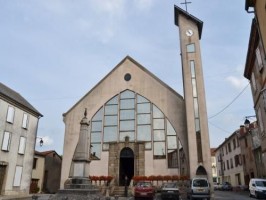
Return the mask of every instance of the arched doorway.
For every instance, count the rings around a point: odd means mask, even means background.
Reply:
[[[197,168],[196,175],[207,176],[207,174],[206,169],[202,166],[200,166]]]
[[[120,158],[119,175],[119,185],[121,186],[125,186],[125,182],[126,182],[128,186],[131,180],[134,175],[134,153],[131,148],[127,147],[126,147],[122,149],[120,153]],[[126,181],[125,180],[127,176],[127,181]]]

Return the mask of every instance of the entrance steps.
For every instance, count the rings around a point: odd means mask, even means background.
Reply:
[[[115,186],[113,191],[111,195],[113,196],[117,196],[121,197],[125,196],[125,186]]]

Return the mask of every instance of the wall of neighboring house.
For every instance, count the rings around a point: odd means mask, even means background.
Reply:
[[[61,169],[62,160],[61,158],[56,152],[52,151],[52,152],[46,155],[45,160],[45,169],[44,178],[43,191],[47,192],[48,193],[56,193],[60,187]]]
[[[244,185],[244,170],[243,165],[241,161],[241,150],[238,138],[238,131],[236,131],[219,146],[216,151],[216,159],[218,162],[217,166],[218,170],[218,178],[220,183],[226,181],[231,183],[233,187],[239,186],[240,185]]]
[[[0,172],[1,176],[0,185],[0,191],[2,195],[13,195],[28,194],[31,180],[32,164],[34,152],[35,140],[35,136],[37,131],[38,121],[38,117],[33,115],[26,109],[22,109],[13,102],[11,103],[5,99],[0,97],[0,164],[1,165]]]
[[[36,155],[36,152],[35,154],[33,164],[32,176],[31,187],[31,193],[33,193],[42,192],[43,188],[44,175],[45,169],[45,157],[41,155]],[[39,189],[35,188],[38,187]]]
[[[212,172],[213,182],[217,182],[217,166],[215,154],[215,149],[213,148],[211,148],[211,158]]]
[[[251,83],[251,88],[254,104],[257,119],[259,128],[258,129],[259,137],[261,144],[259,148],[254,152],[255,158],[258,162],[257,171],[257,177],[266,177],[266,9],[265,11],[266,4],[266,0],[254,1],[246,0],[246,10],[251,14],[255,16],[252,22],[250,38],[249,39],[249,44],[244,75]]]

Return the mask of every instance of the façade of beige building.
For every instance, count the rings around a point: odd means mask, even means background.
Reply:
[[[65,130],[65,134],[61,181],[61,187],[69,176],[71,164],[74,153],[78,140],[80,125],[80,121],[83,117],[84,109],[87,108],[87,117],[90,122],[90,129],[89,138],[91,159],[89,173],[92,176],[108,175],[113,176],[119,185],[123,185],[125,176],[130,179],[134,176],[147,175],[160,175],[179,174],[179,167],[177,150],[180,149],[179,140],[187,156],[188,154],[185,114],[184,100],[181,96],[146,69],[130,57],[127,56],[105,77],[64,115]],[[128,135],[128,141],[125,139]]]
[[[18,93],[10,88],[1,83],[0,84],[0,195],[9,196],[27,196],[29,192],[31,180],[34,151],[39,119],[43,116],[35,108]]]

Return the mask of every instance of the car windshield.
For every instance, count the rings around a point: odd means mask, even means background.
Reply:
[[[136,184],[138,185],[136,186],[141,187],[151,187],[151,183],[149,182],[140,182]]]
[[[266,187],[266,181],[256,181],[255,184],[256,182],[256,186],[265,187]]]
[[[177,187],[177,183],[167,183],[162,187],[167,188],[176,188]]]
[[[193,186],[198,187],[207,187],[208,185],[208,184],[207,180],[201,179],[195,179],[193,182]]]

